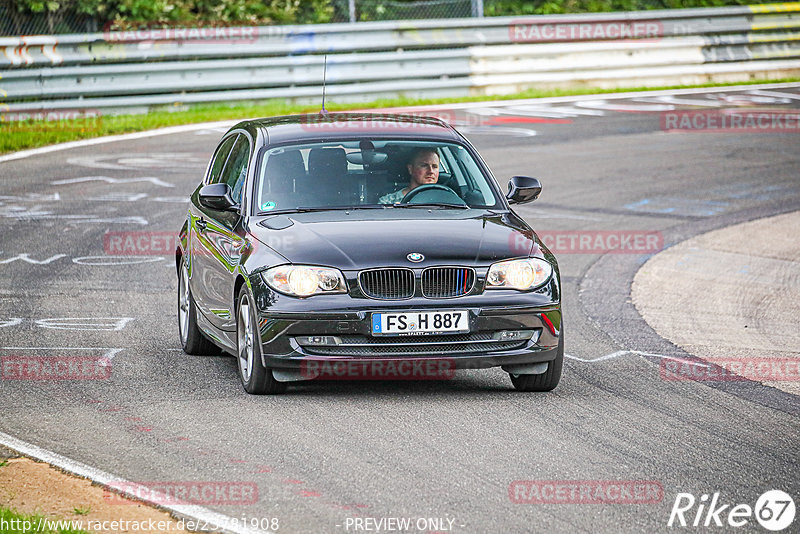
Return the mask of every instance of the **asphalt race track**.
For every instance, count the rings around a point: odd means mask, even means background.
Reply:
[[[256,484],[256,502],[206,504],[209,509],[237,518],[278,518],[280,532],[357,532],[352,518],[412,518],[412,532],[664,532],[678,493],[718,495],[720,504],[754,504],[762,493],[775,488],[800,497],[800,398],[755,382],[665,381],[659,368],[663,358],[687,355],[653,332],[629,301],[632,278],[651,253],[604,254],[599,251],[557,250],[563,281],[567,358],[560,387],[548,394],[518,394],[502,370],[464,371],[447,381],[327,382],[296,384],[283,396],[249,396],[239,386],[233,357],[191,357],[179,350],[176,314],[177,282],[171,246],[155,244],[149,254],[117,255],[104,235],[109,232],[155,233],[167,241],[186,217],[188,195],[196,186],[223,129],[204,129],[82,147],[0,162],[0,357],[106,357],[113,371],[107,380],[0,380],[0,432],[132,481],[200,481]],[[664,248],[716,228],[800,209],[800,134],[776,131],[665,131],[663,113],[672,110],[800,110],[800,86],[769,89],[725,89],[678,96],[594,97],[539,104],[510,103],[459,108],[452,113],[503,184],[514,174],[535,175],[544,183],[540,200],[517,209],[540,233],[642,231],[660,233]],[[648,481],[664,492],[648,503],[514,503],[516,481]],[[745,527],[672,527],[675,532],[765,532],[752,517]],[[759,247],[742,235],[741,247]],[[693,315],[691,307],[674,313]]]

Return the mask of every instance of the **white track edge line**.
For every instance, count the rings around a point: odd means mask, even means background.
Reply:
[[[728,91],[742,91],[754,89],[780,89],[800,87],[800,82],[772,83],[689,88],[611,93],[598,93],[579,95],[569,95],[554,97],[547,97],[511,100],[503,100],[442,104],[436,104],[416,106],[404,106],[388,108],[381,108],[385,110],[400,109],[414,110],[465,109],[506,105],[522,105],[538,103],[551,103],[574,102],[601,99],[605,100],[655,96],[684,95],[703,93],[716,93]]]
[[[433,109],[465,109],[503,105],[521,105],[537,103],[575,102],[600,98],[605,99],[615,99],[671,95],[683,95],[707,92],[741,91],[751,89],[776,89],[800,87],[800,83],[790,82],[772,84],[768,83],[758,84],[647,91],[638,91],[622,93],[602,93],[556,97],[537,98],[514,100],[503,100],[418,106],[379,108],[372,108],[368,111],[396,110],[421,111]],[[166,135],[216,127],[232,126],[237,120],[229,120],[176,126],[145,131],[69,142],[16,152],[0,156],[0,163],[58,151],[112,142],[145,138],[161,135]]]
[[[219,127],[229,127],[240,121],[233,119],[230,120],[182,125],[125,134],[101,137],[90,139],[74,141],[26,150],[16,152],[0,156],[0,163],[8,161],[20,159],[52,152],[112,142],[145,138],[157,136],[188,132],[198,130]]]
[[[196,505],[169,505],[156,502],[138,496],[134,489],[142,490],[139,494],[155,493],[148,488],[142,485],[130,482],[111,474],[23,441],[0,431],[0,444],[16,451],[23,455],[49,464],[69,473],[88,479],[110,490],[146,503],[180,518],[188,519],[215,527],[217,531],[232,534],[268,534],[268,531],[252,529],[238,525],[238,518],[233,518]],[[131,489],[116,488],[109,485],[115,483]]]

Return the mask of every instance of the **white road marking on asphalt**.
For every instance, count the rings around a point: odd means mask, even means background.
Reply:
[[[579,361],[586,363],[594,363],[605,360],[614,358],[628,354],[631,351],[623,350],[624,351],[619,351],[594,359],[585,359],[565,353],[565,358],[567,358]]]
[[[163,169],[172,166],[181,168],[191,165],[205,166],[206,158],[198,156],[192,153],[179,152],[175,153],[137,152],[135,153],[121,153],[78,156],[67,159],[68,164],[84,167],[114,170],[131,170],[151,168]]]
[[[79,317],[75,318],[67,317],[55,318],[39,319],[35,320],[35,324],[40,327],[45,328],[63,330],[100,331],[119,331],[125,328],[128,323],[135,319],[131,317]]]
[[[26,456],[42,461],[80,477],[86,478],[102,486],[107,490],[111,490],[169,511],[177,516],[192,520],[200,524],[219,526],[221,532],[232,534],[269,534],[269,531],[247,528],[239,518],[233,518],[197,505],[181,505],[163,504],[170,502],[168,496],[161,494],[149,487],[126,480],[122,478],[18,439],[10,435],[0,432],[0,444],[12,449]]]
[[[66,219],[76,223],[113,223],[130,224],[149,225],[149,221],[143,217],[137,216],[103,218],[95,215],[56,214],[51,211],[41,211],[37,205],[29,209],[17,206],[0,206],[0,217],[7,218],[12,218],[23,221],[49,219]]]
[[[635,355],[644,356],[657,357],[663,359],[667,359],[679,361],[692,361],[685,358],[671,356],[635,350],[621,350],[593,359],[586,359],[568,354],[563,355],[567,358],[586,363],[595,363],[612,359],[624,356],[631,354]]]
[[[785,99],[777,99],[773,97],[756,95],[744,93],[736,93],[738,94],[728,95],[723,94],[716,97],[728,104],[743,106],[763,105],[768,104],[774,105],[777,104],[786,104],[791,102]]]
[[[606,116],[605,112],[601,110],[588,109],[571,106],[552,106],[546,105],[542,106],[528,105],[510,106],[504,109],[505,112],[510,114],[523,115],[557,118],[565,118],[579,116]]]
[[[459,131],[464,134],[485,135],[506,135],[516,137],[528,137],[537,135],[537,131],[523,128],[503,127],[488,126],[480,127],[474,127],[468,126],[466,127],[458,127]]]
[[[56,351],[75,350],[86,351],[101,350],[106,351],[101,357],[99,361],[99,366],[109,366],[112,360],[117,354],[126,349],[119,348],[87,347],[0,347],[0,350],[37,350]]]
[[[10,318],[6,320],[0,318],[0,328],[14,326],[18,325],[22,322],[22,318]]]
[[[498,107],[533,104],[538,105],[554,103],[574,103],[595,100],[599,98],[606,100],[615,100],[665,95],[689,95],[744,91],[784,89],[800,88],[800,83],[794,82],[787,83],[713,87],[678,89],[615,93],[599,93],[583,95],[512,100],[506,100],[461,103],[457,104],[436,104],[420,106],[410,106],[399,108],[385,108],[381,111],[396,109],[412,111],[439,110],[445,107],[449,109],[464,109]]]
[[[72,259],[73,263],[81,265],[100,266],[130,265],[137,264],[155,262],[164,260],[164,257],[160,256],[145,257],[141,256],[107,256],[93,256],[77,257]]]
[[[721,102],[709,99],[695,99],[681,98],[671,95],[661,95],[663,96],[640,98],[634,99],[635,101],[642,102],[653,102],[665,104],[702,107],[720,107],[723,105]]]
[[[588,216],[544,208],[538,208],[534,206],[524,206],[524,207],[517,208],[518,212],[521,208],[526,217],[548,219],[563,219],[586,220],[602,220],[602,217]]]
[[[757,89],[758,90],[749,91],[749,93],[754,95],[772,97],[786,100],[791,99],[795,99],[800,100],[800,93],[786,93],[782,92],[772,91]]]
[[[94,201],[121,202],[132,202],[140,200],[149,196],[145,193],[125,193],[122,192],[118,193],[112,193],[95,197],[89,197],[85,200]]]
[[[37,260],[30,258],[29,254],[25,253],[3,260],[0,260],[0,264],[7,264],[19,260],[24,261],[30,264],[42,265],[51,263],[56,260],[61,258],[66,257],[66,254],[57,254],[50,257],[44,260]]]
[[[23,196],[18,196],[0,195],[0,201],[8,200],[25,201],[32,201],[36,202],[43,201],[58,201],[62,199],[59,193],[55,192],[55,193],[44,194],[34,193],[28,193]]]
[[[111,184],[118,184],[140,182],[150,182],[158,186],[171,188],[175,185],[155,177],[123,178],[116,178],[105,176],[86,176],[83,177],[59,180],[50,183],[54,185],[62,185],[80,183],[94,181],[102,181]]]
[[[200,130],[196,132],[195,131],[195,135],[216,135],[218,136],[227,132],[227,128],[209,128],[207,129]]]
[[[172,197],[166,196],[160,196],[162,197],[157,197],[150,199],[155,202],[174,203],[186,203],[190,202],[190,198],[188,196],[186,197],[170,196]]]
[[[674,105],[662,104],[620,104],[608,101],[603,99],[575,103],[577,106],[585,108],[622,112],[646,112],[669,111],[676,109]]]
[[[101,366],[110,366],[112,359],[120,352],[125,349],[117,348],[112,349],[108,349],[106,353],[104,354],[100,363]]]
[[[696,359],[691,359],[683,357],[677,357],[634,350],[621,350],[593,359],[585,359],[567,354],[563,355],[567,358],[585,363],[596,363],[624,356],[631,354],[632,355],[656,357],[665,360],[670,360],[678,362],[691,364],[694,367],[700,367],[709,368],[713,366],[703,363]]]
[[[114,142],[133,140],[147,138],[162,135],[168,135],[189,132],[200,129],[221,126],[229,127],[234,125],[237,121],[231,120],[229,121],[220,121],[177,126],[113,136],[107,136],[90,139],[57,144],[38,148],[21,151],[6,155],[0,156],[0,163],[49,153],[53,152]]]
[[[102,255],[100,256],[89,256],[72,258],[72,262],[79,265],[101,266],[128,265],[156,262],[164,260],[164,256],[124,256]],[[16,261],[22,261],[36,265],[44,265],[68,256],[65,254],[58,254],[44,260],[36,260],[29,257],[29,254],[18,254],[17,256],[1,260],[0,264],[7,264]]]
[[[54,215],[51,217],[43,217],[46,218],[51,218],[68,219],[78,223],[105,223],[136,224],[145,226],[150,224],[148,220],[139,216],[114,217],[110,218],[100,218],[96,216],[84,215]]]
[[[0,210],[0,216],[7,218],[26,219],[36,219],[50,216],[53,213],[49,211],[41,211],[38,206],[28,209],[18,206],[3,206]]]

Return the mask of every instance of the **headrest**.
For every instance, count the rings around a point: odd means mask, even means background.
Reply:
[[[265,172],[265,180],[269,182],[271,192],[291,192],[294,188],[294,179],[305,174],[305,167],[302,156],[299,150],[293,149],[281,153],[270,155],[267,161]]]
[[[340,175],[346,173],[347,169],[347,162],[344,148],[338,148],[332,147],[330,148],[315,148],[309,151],[309,160],[308,164],[309,170],[309,174],[318,179],[321,175],[332,174]]]

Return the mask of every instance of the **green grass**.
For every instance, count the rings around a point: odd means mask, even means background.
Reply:
[[[86,515],[91,512],[91,508],[88,506],[79,506],[73,508],[73,514],[78,515]]]
[[[0,507],[0,533],[9,534],[89,534],[83,530],[65,529],[55,529],[45,528],[39,530],[39,524],[42,520],[42,516],[20,514],[12,510],[5,507]],[[56,520],[50,520],[52,527]],[[45,522],[42,522],[43,527]]]
[[[97,118],[49,121],[0,122],[0,154],[31,148],[89,138],[148,130],[178,125],[224,120],[229,120],[300,113],[316,113],[320,106],[294,104],[278,100],[271,101],[199,105],[188,108],[177,108],[166,106],[147,114],[108,116]],[[778,80],[763,80],[726,84],[715,83],[685,86],[638,87],[603,90],[591,87],[543,90],[533,89],[511,95],[426,99],[415,99],[405,98],[376,100],[368,103],[346,104],[327,103],[326,107],[331,111],[342,111],[361,108],[374,108],[516,99],[525,98],[536,98],[652,90],[713,87],[767,83],[798,82],[800,78],[789,78]]]

